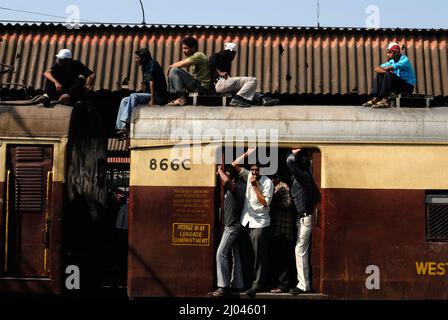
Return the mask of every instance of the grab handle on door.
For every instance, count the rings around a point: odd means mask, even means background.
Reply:
[[[8,263],[9,231],[9,215],[10,195],[10,178],[11,170],[7,170],[6,185],[6,198],[5,219],[5,239],[4,260],[4,272],[8,272]]]
[[[52,182],[51,178],[53,173],[52,171],[48,171],[47,174],[46,194],[45,203],[45,222],[42,234],[42,241],[44,245],[44,262],[43,260],[44,268],[44,272],[48,272],[47,263],[48,254],[48,250],[50,247],[50,235],[51,221],[49,212],[50,198],[50,189],[52,184],[50,183]]]

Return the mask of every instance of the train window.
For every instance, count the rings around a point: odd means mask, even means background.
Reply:
[[[448,194],[432,194],[426,195],[426,224],[427,228],[426,233],[426,237],[427,241],[448,241]]]

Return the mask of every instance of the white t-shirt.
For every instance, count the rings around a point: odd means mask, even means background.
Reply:
[[[250,228],[262,228],[270,225],[270,214],[269,216],[270,207],[269,206],[272,200],[274,188],[272,180],[265,176],[261,176],[258,182],[260,191],[263,195],[268,206],[264,207],[259,201],[253,187],[250,182],[252,176],[251,172],[244,168],[242,168],[239,174],[247,183],[244,205],[241,217],[241,224],[245,227],[248,223]]]

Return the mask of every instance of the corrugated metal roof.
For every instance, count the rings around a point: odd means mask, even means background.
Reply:
[[[112,164],[130,164],[130,158],[128,157],[108,157],[107,159],[107,163]]]
[[[96,24],[83,26],[79,29],[66,29],[63,24],[2,24],[0,30],[4,41],[0,43],[0,62],[16,66],[16,72],[12,75],[4,74],[0,78],[4,82],[19,82],[37,89],[43,86],[42,73],[54,63],[54,56],[60,48],[70,48],[74,53],[74,58],[83,62],[97,74],[95,89],[119,90],[123,82],[127,82],[131,90],[141,90],[141,75],[133,59],[133,51],[144,46],[148,47],[165,70],[170,64],[183,58],[181,48],[181,39],[187,35],[194,35],[199,41],[199,49],[209,55],[222,49],[224,42],[231,41],[239,43],[239,52],[232,66],[232,75],[254,76],[259,79],[259,90],[265,92],[327,94],[368,94],[374,76],[373,68],[385,60],[385,48],[391,40],[407,46],[408,55],[414,65],[417,77],[417,93],[448,97],[448,56],[447,39],[448,29],[377,29],[343,28],[278,27],[234,26],[154,25],[110,25]]]
[[[121,152],[129,152],[126,140],[120,140],[116,138],[108,138],[108,152],[112,153]]]

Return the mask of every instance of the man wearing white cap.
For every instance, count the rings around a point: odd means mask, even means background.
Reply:
[[[279,100],[264,96],[256,92],[257,86],[257,79],[253,77],[230,77],[231,65],[237,51],[237,45],[234,43],[224,43],[224,50],[214,54],[210,58],[210,64],[215,69],[218,76],[218,79],[215,85],[215,89],[217,93],[237,93],[230,102],[230,106],[250,107],[253,103],[267,105],[273,105],[278,104]]]
[[[77,60],[73,60],[71,51],[67,49],[62,49],[56,56],[57,62],[48,70],[43,74],[46,79],[45,88],[44,90],[47,96],[52,100],[57,100],[62,103],[67,104],[72,104],[82,99],[85,93],[85,86],[91,89],[95,78],[95,74],[83,64]]]
[[[390,107],[388,98],[391,92],[398,93],[412,93],[416,84],[416,79],[414,71],[408,57],[401,53],[399,43],[393,42],[388,45],[386,54],[389,61],[375,68],[376,76],[372,86],[372,91],[373,99],[363,104],[364,107],[382,108],[386,108]]]

